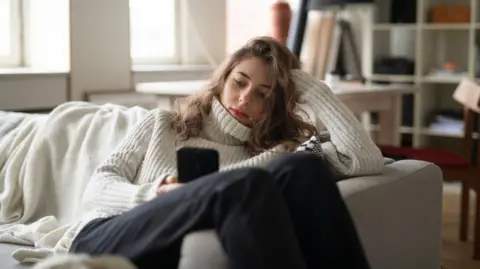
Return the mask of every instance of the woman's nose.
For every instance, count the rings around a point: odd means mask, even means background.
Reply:
[[[252,96],[252,91],[249,89],[248,89],[244,91],[240,94],[240,100],[239,100],[241,104],[249,104],[251,100]]]

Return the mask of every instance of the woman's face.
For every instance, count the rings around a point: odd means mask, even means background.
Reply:
[[[220,95],[220,100],[223,105],[238,121],[247,126],[253,126],[254,123],[263,119],[267,114],[266,108],[267,96],[270,93],[272,81],[266,65],[258,58],[252,57],[244,60],[234,68],[226,80],[224,88]]]

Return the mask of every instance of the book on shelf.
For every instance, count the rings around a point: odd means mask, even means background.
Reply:
[[[323,11],[310,11],[307,21],[305,40],[300,57],[302,65],[302,69],[321,79],[325,79],[329,73],[344,78],[350,78],[349,80],[364,82],[361,67],[361,61],[350,22],[342,19],[338,19],[335,13]]]

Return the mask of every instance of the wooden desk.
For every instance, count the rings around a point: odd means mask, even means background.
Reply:
[[[352,111],[355,115],[362,115],[362,121],[366,129],[371,131],[371,126],[368,114],[370,112],[378,112],[380,129],[378,135],[375,139],[377,143],[384,145],[400,145],[401,111],[401,98],[403,94],[414,93],[416,89],[412,86],[403,84],[387,85],[380,85],[376,84],[368,85],[331,85],[332,90]],[[204,80],[195,80],[193,81],[174,81],[143,83],[137,84],[135,88],[137,92],[155,95],[164,100],[168,100],[166,104],[171,105],[176,98],[186,96],[196,92],[204,88],[207,82]]]

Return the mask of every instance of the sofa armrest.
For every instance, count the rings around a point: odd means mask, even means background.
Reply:
[[[416,269],[436,269],[440,267],[441,253],[442,204],[442,194],[443,182],[442,173],[439,167],[433,164],[421,161],[409,160],[403,160],[386,165],[382,174],[375,176],[359,177],[339,182],[339,186],[353,219],[372,268],[378,268],[401,269],[405,268]]]
[[[190,233],[184,238],[181,251],[181,256],[178,268],[181,269],[230,269],[229,261],[221,245],[215,230],[205,230]]]

